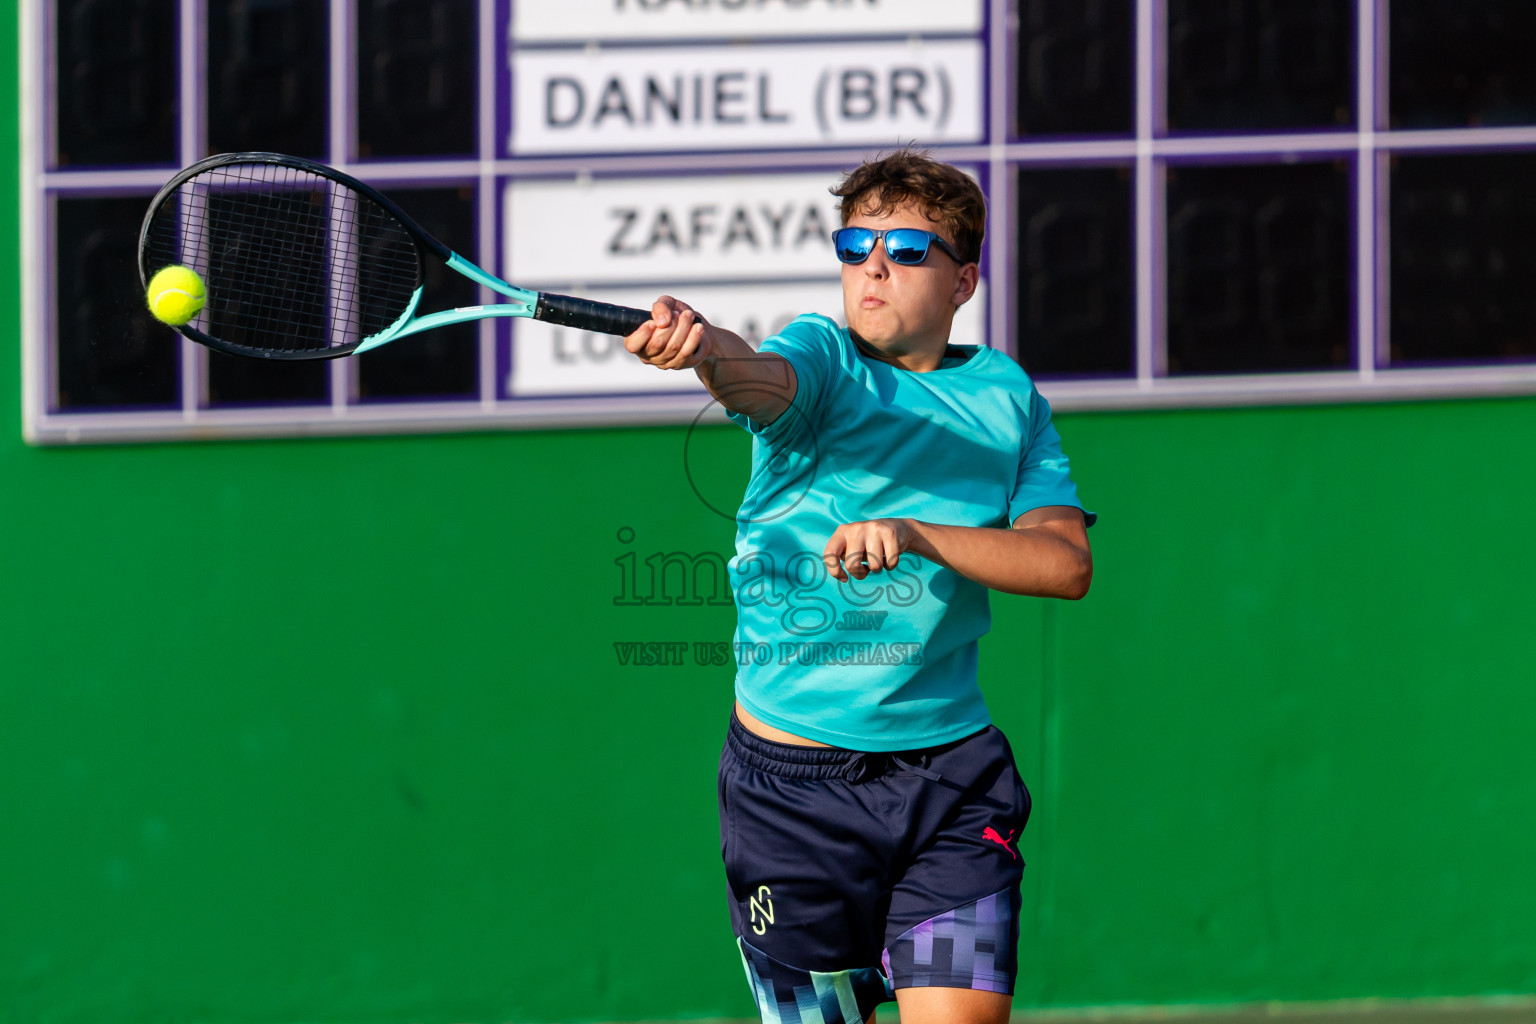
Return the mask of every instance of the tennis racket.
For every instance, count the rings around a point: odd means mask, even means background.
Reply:
[[[153,199],[140,231],[139,270],[144,287],[158,270],[170,264],[187,265],[202,277],[208,297],[201,312],[177,331],[197,343],[231,354],[285,360],[331,358],[365,351],[423,330],[488,317],[526,317],[599,333],[627,335],[651,318],[650,312],[515,287],[473,264],[430,235],[380,192],[348,175],[312,161],[273,153],[246,152],[212,156],[179,172]],[[502,304],[465,307],[417,315],[428,255],[511,300]]]

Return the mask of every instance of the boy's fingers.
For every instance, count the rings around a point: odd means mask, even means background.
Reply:
[[[866,552],[864,556],[867,560],[869,570],[872,574],[882,572],[886,566],[886,559],[887,547],[885,539],[878,530],[872,530],[867,537]]]
[[[697,362],[697,354],[703,349],[705,333],[705,325],[701,322],[694,325],[680,353],[680,363],[679,368],[687,368]]]
[[[650,361],[656,361],[663,357],[672,341],[683,325],[683,317],[676,317],[670,325],[660,327],[654,332],[646,349],[646,358]]]
[[[703,324],[696,322],[687,333],[676,354],[664,365],[664,369],[687,369],[693,360],[693,355],[699,347],[703,334]]]
[[[675,328],[669,332],[666,343],[658,354],[659,359],[669,360],[673,358],[677,351],[686,340],[689,333],[694,325],[694,315],[691,310],[683,309],[676,318]]]
[[[653,319],[658,327],[665,327],[669,324],[676,301],[673,297],[664,294],[654,302],[652,308]]]
[[[648,321],[624,338],[624,344],[627,351],[633,354],[639,354],[645,348],[656,328],[655,321]]]
[[[870,524],[849,524],[835,533],[824,550],[823,558],[831,575],[843,582],[853,579],[862,580],[872,573],[879,573],[893,567],[899,555],[899,550],[894,538],[886,536],[884,531]]]
[[[658,360],[656,365],[661,368],[670,370],[678,368],[679,361],[683,358],[683,354],[686,349],[688,334],[678,331],[674,337],[673,342]]]
[[[824,550],[823,559],[831,576],[845,582],[847,578],[841,566],[841,559],[846,547],[846,543],[840,533],[835,533]]]

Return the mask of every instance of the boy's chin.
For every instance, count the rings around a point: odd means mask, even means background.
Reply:
[[[862,340],[870,344],[883,348],[886,343],[894,339],[897,333],[892,325],[880,317],[860,316],[849,319],[849,329]]]

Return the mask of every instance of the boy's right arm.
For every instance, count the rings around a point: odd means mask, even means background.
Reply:
[[[625,338],[625,348],[648,364],[672,370],[693,368],[710,393],[728,410],[741,413],[765,426],[773,422],[793,400],[798,384],[791,364],[781,354],[756,352],[736,333],[709,323],[687,304],[670,296],[662,296],[653,304],[652,319]]]

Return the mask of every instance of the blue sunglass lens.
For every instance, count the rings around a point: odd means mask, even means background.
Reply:
[[[911,229],[896,229],[886,233],[885,238],[886,251],[891,260],[899,264],[909,265],[921,263],[927,255],[930,239],[927,233]]]
[[[874,235],[871,230],[860,228],[844,228],[832,233],[836,254],[839,260],[846,263],[860,263],[869,256],[874,244]]]

